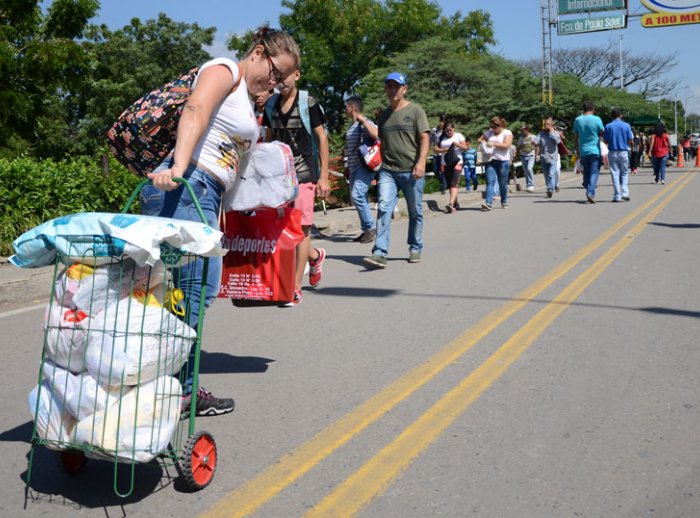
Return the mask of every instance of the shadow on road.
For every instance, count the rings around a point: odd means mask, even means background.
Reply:
[[[685,229],[693,229],[700,228],[700,224],[693,224],[689,223],[681,224],[674,224],[655,222],[651,222],[650,225],[672,228]]]
[[[243,357],[233,355],[219,352],[210,353],[202,349],[200,359],[200,373],[205,374],[234,373],[261,373],[266,372],[268,368],[268,364],[276,360],[266,358],[249,356]]]

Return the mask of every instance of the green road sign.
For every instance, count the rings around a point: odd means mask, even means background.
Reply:
[[[559,15],[612,10],[621,10],[626,9],[627,0],[558,0],[558,13]]]
[[[626,27],[626,17],[623,13],[618,15],[601,16],[585,18],[569,19],[559,19],[557,27],[557,35],[568,35],[616,29],[622,29]]]

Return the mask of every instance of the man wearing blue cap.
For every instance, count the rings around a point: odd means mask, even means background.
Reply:
[[[376,241],[371,255],[362,259],[366,266],[372,269],[382,269],[386,267],[390,240],[391,217],[398,201],[399,190],[403,191],[409,216],[408,236],[409,254],[408,263],[420,263],[423,246],[422,235],[423,221],[422,200],[424,185],[425,166],[429,147],[429,135],[430,127],[424,110],[418,105],[405,99],[407,88],[405,75],[394,71],[385,78],[385,92],[390,104],[381,114],[378,121],[382,160],[378,184],[379,198]]]

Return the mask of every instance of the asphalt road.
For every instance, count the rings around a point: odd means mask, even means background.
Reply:
[[[72,478],[58,472],[53,452],[37,449],[31,489],[24,491],[31,430],[26,395],[37,380],[41,342],[41,309],[0,315],[0,332],[4,346],[0,446],[5,468],[0,471],[0,516],[102,517],[223,516],[292,517],[302,516],[425,517],[700,517],[700,308],[697,281],[700,271],[700,182],[696,172],[672,172],[665,186],[654,184],[647,170],[631,179],[631,203],[613,203],[609,177],[601,177],[596,205],[584,204],[578,177],[572,177],[550,201],[541,194],[514,193],[508,209],[481,213],[474,204],[451,215],[434,214],[426,219],[423,263],[407,264],[406,221],[394,223],[389,267],[383,271],[366,271],[360,261],[371,249],[343,237],[319,241],[329,254],[320,288],[305,290],[304,302],[296,308],[235,308],[221,299],[207,313],[202,370],[203,384],[215,393],[236,397],[237,409],[232,415],[197,419],[197,428],[211,432],[218,443],[219,463],[213,485],[196,494],[182,492],[175,470],[152,464],[136,467],[136,493],[125,500],[114,496],[112,464],[91,460],[81,474]]]

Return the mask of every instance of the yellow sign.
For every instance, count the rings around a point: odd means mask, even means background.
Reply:
[[[652,13],[644,15],[641,22],[643,27],[647,28],[658,27],[673,26],[689,24],[696,24],[700,23],[700,11],[694,12],[683,12],[679,13],[661,12]]]

